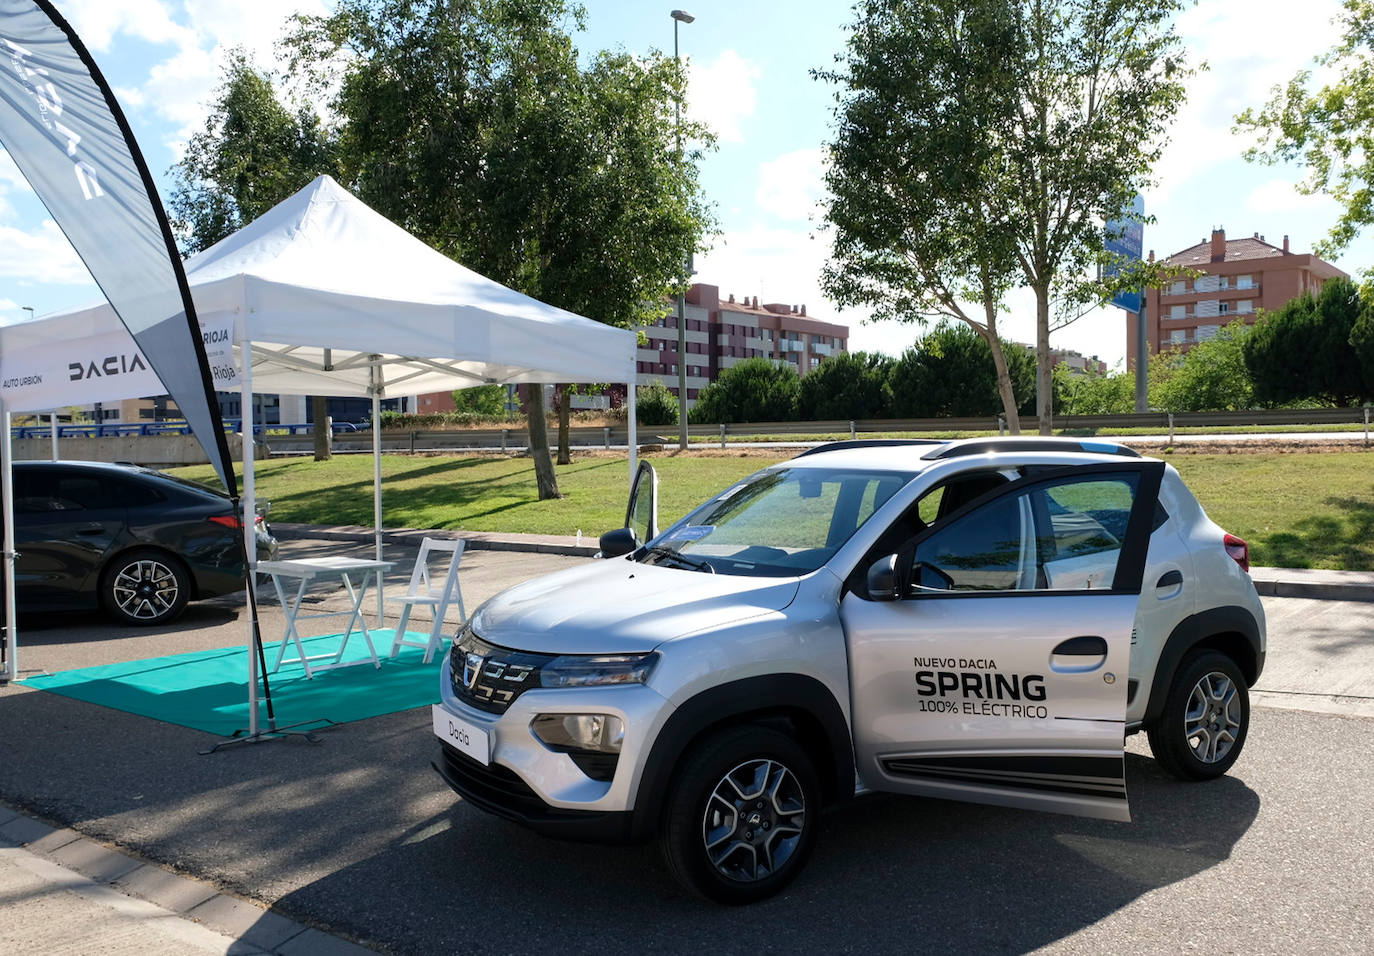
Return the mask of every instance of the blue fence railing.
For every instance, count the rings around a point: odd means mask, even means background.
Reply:
[[[118,437],[125,436],[190,434],[190,426],[184,421],[167,421],[161,422],[122,424],[118,423],[98,424],[58,424],[58,437]],[[254,425],[254,435],[314,435],[314,423],[259,424]],[[16,439],[51,437],[51,426],[47,424],[12,427],[12,437]],[[370,429],[346,422],[334,422],[331,429],[336,434]],[[243,427],[240,419],[225,419],[224,424],[226,432],[239,433]]]

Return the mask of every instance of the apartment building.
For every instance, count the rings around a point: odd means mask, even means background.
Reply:
[[[1316,294],[1327,280],[1347,274],[1312,254],[1291,252],[1288,236],[1284,235],[1281,247],[1268,243],[1262,235],[1227,240],[1224,229],[1213,229],[1210,239],[1176,253],[1164,261],[1204,273],[1194,279],[1178,279],[1164,288],[1151,288],[1146,291],[1145,323],[1149,349],[1152,354],[1168,348],[1185,349],[1216,334],[1219,329],[1239,317],[1252,325],[1261,309],[1274,311],[1305,292]],[[1127,313],[1127,366],[1135,367],[1137,315]]]
[[[810,372],[831,356],[847,349],[849,327],[809,317],[805,304],[759,303],[757,296],[738,299],[732,293],[722,302],[718,286],[697,282],[687,291],[684,307],[688,403],[694,402],[700,390],[716,379],[721,372],[748,358],[762,357],[792,365],[801,376]],[[678,349],[677,314],[675,306],[665,317],[644,330],[648,342],[636,352],[639,385],[662,384],[676,391],[678,384]]]

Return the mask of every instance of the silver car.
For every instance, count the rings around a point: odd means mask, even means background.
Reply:
[[[976,439],[956,442],[858,441],[826,445],[744,478],[661,533],[656,528],[656,477],[646,464],[638,477],[624,528],[602,537],[603,560],[518,585],[484,604],[463,628],[444,663],[432,730],[443,742],[436,770],[468,803],[552,835],[602,841],[659,839],[671,871],[695,894],[733,904],[767,897],[793,880],[813,846],[821,807],[873,790],[1129,820],[1123,752],[1124,735],[1145,729],[1158,762],[1178,777],[1202,780],[1225,773],[1242,751],[1249,719],[1248,689],[1260,675],[1265,653],[1264,613],[1248,574],[1248,548],[1211,522],[1172,467],[1115,444],[1057,439]]]

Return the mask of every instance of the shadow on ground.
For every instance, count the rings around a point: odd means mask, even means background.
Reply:
[[[550,841],[465,806],[428,767],[435,753],[425,709],[330,728],[317,747],[292,739],[234,749],[198,757],[208,735],[15,686],[0,692],[0,796],[36,814],[266,902],[286,916],[346,934],[389,951],[403,953],[693,951],[1021,952],[1054,942],[1097,922],[1152,890],[1191,877],[1225,860],[1258,815],[1260,798],[1239,779],[1228,777],[1198,787],[1165,779],[1150,760],[1128,754],[1127,773],[1136,823],[1121,824],[912,798],[870,797],[827,815],[819,848],[806,871],[785,895],[747,909],[726,909],[687,898],[668,877],[653,847],[600,847]]]
[[[1293,531],[1278,532],[1258,538],[1255,563],[1271,567],[1294,568],[1310,568],[1317,564],[1349,569],[1374,568],[1374,503],[1357,498],[1333,496],[1324,500],[1328,513],[1300,521]]]

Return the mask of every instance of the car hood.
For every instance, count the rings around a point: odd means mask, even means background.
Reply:
[[[628,653],[647,651],[669,640],[788,607],[799,589],[799,579],[749,577],[647,565],[616,557],[544,576],[510,588],[485,604],[472,618],[473,629],[480,638],[497,646],[543,653]]]

